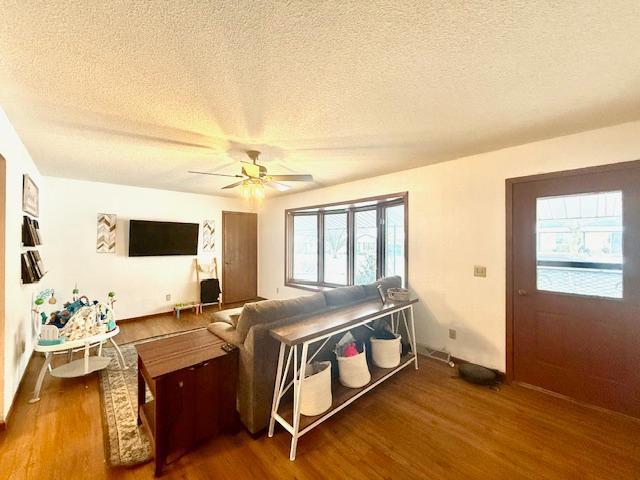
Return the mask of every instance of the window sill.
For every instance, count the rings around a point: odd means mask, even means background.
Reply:
[[[285,286],[298,289],[315,292],[319,292],[331,290],[338,287],[324,286],[320,286],[303,284],[292,282],[285,282]]]

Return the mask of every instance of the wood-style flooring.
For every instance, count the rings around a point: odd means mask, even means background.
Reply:
[[[116,340],[121,344],[129,343],[170,333],[180,332],[198,328],[205,327],[211,322],[210,315],[219,310],[216,305],[205,307],[202,315],[196,315],[191,309],[182,311],[178,319],[174,314],[169,313],[118,321],[121,331]],[[228,303],[223,305],[222,310],[230,309],[242,306],[245,302],[239,302],[237,303]],[[254,301],[264,300],[261,298],[257,298]]]
[[[419,371],[407,368],[300,439],[296,462],[288,461],[290,436],[280,428],[271,440],[266,435],[254,440],[244,429],[235,435],[211,440],[167,468],[162,478],[195,480],[202,479],[515,479],[640,479],[640,422],[617,415],[598,411],[516,385],[503,386],[500,392],[466,384],[453,376],[455,371],[443,364],[421,358]],[[42,359],[35,356],[29,366],[6,430],[0,434],[0,479],[153,479],[153,463],[131,468],[109,469],[104,461],[98,378],[97,374],[77,379],[46,378],[41,401],[33,405],[28,403]],[[121,342],[171,332],[176,326],[170,318],[153,317],[121,323]],[[178,324],[182,330],[206,319],[184,314]]]

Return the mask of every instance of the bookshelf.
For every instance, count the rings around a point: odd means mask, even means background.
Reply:
[[[40,252],[37,247],[42,245],[39,222],[36,218],[26,214],[23,215],[22,236],[21,269],[22,284],[29,284],[38,283],[46,273]]]

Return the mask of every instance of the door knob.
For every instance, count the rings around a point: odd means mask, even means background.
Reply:
[[[525,296],[527,295],[527,291],[523,289],[518,289],[517,292],[519,296]]]

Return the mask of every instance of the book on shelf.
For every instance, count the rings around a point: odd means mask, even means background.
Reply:
[[[30,250],[21,254],[21,261],[22,279],[24,283],[34,283],[39,281],[44,276],[45,272],[41,257],[38,251],[34,250]]]
[[[32,269],[28,255],[24,252],[21,256],[22,275],[22,279],[24,283],[33,283],[36,281]]]
[[[36,240],[36,244],[38,245],[42,245],[42,241],[41,238],[39,225],[38,220],[32,219],[32,222],[34,229]]]
[[[24,246],[37,246],[42,244],[41,239],[38,221],[31,218],[25,215],[23,217],[22,238],[22,242]]]
[[[41,278],[46,272],[44,269],[43,263],[39,251],[35,250],[32,250],[31,253],[39,271],[41,272]]]
[[[25,252],[28,254],[30,262],[33,268],[34,272],[39,280],[44,275],[44,271],[42,267],[42,262],[40,256],[38,252],[34,250],[29,250],[31,251]]]

